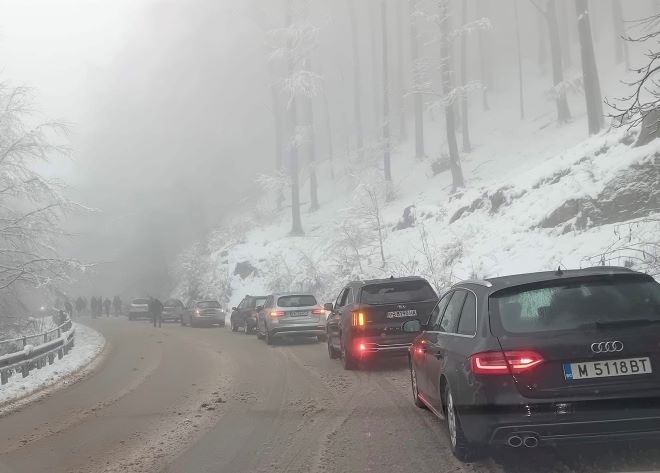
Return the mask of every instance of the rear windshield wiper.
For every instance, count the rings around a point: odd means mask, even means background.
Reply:
[[[592,324],[585,324],[584,328],[591,326],[593,326],[598,329],[607,328],[613,328],[622,327],[620,328],[633,327],[644,326],[649,325],[660,324],[660,319],[633,319],[631,320],[623,320],[604,322],[595,322]]]

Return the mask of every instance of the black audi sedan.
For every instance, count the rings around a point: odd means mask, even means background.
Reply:
[[[452,450],[458,459],[468,461],[488,445],[527,448],[569,441],[633,440],[660,436],[660,285],[650,276],[624,268],[598,267],[586,269],[516,275],[456,284],[442,296],[427,325],[420,327],[417,321],[407,321],[402,329],[409,331],[424,330],[410,347],[409,356],[413,400],[418,407],[426,407],[438,417],[445,418]]]

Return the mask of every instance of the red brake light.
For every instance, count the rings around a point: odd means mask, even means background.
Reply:
[[[271,317],[283,317],[285,314],[285,312],[283,311],[271,311],[270,314]]]
[[[321,308],[317,308],[312,310],[312,313],[316,315],[321,315],[325,314],[325,310]]]
[[[533,351],[523,350],[514,350],[512,351],[479,353],[471,356],[471,369],[474,374],[499,374],[519,374],[529,370],[545,361],[540,354]]]
[[[360,343],[358,347],[360,352],[362,352],[366,350],[366,345],[364,343]]]
[[[364,326],[365,324],[365,317],[363,313],[361,312],[353,312],[352,315],[352,326]]]

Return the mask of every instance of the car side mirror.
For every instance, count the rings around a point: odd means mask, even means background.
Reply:
[[[404,323],[402,328],[404,332],[409,333],[414,333],[419,332],[422,330],[422,326],[420,322],[417,320],[411,320]]]
[[[332,312],[333,310],[334,312],[334,307],[333,303],[325,303],[323,307],[324,309],[324,310]]]
[[[237,310],[237,307],[232,307],[232,310],[235,311]]]

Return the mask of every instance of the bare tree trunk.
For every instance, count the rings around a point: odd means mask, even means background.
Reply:
[[[417,159],[425,158],[424,120],[423,111],[423,98],[417,89],[419,85],[418,80],[419,78],[416,70],[419,59],[419,53],[418,32],[416,22],[416,18],[412,16],[415,10],[416,0],[409,0],[409,16],[411,35],[410,39],[411,51],[411,56],[413,68],[413,87],[415,91],[413,99],[414,103],[415,142],[415,155]]]
[[[387,0],[381,0],[382,43],[382,65],[383,87],[383,139],[384,161],[384,173],[386,181],[392,181],[391,172],[390,139],[389,92],[388,50],[387,23]]]
[[[547,55],[546,32],[545,32],[547,25],[543,14],[539,13],[537,16],[538,40],[538,58],[540,70],[543,75],[546,71]]]
[[[556,89],[557,96],[556,101],[559,122],[564,123],[569,121],[571,116],[567,101],[565,89],[562,85],[564,79],[561,55],[561,45],[559,35],[556,7],[556,0],[548,0],[547,5],[547,9],[545,13],[550,39],[551,55],[553,78],[553,83]]]
[[[513,0],[515,22],[516,24],[516,32],[517,52],[519,84],[519,96],[520,118],[525,119],[524,99],[523,78],[523,69],[522,56],[520,34],[520,27],[518,9],[518,0]]]
[[[580,42],[581,59],[584,79],[585,97],[587,108],[589,134],[597,134],[603,126],[603,114],[602,99],[597,68],[594,51],[593,42],[591,34],[589,14],[587,0],[576,0],[575,4],[578,23],[578,30]]]
[[[328,158],[330,165],[330,173],[333,180],[335,179],[334,164],[334,152],[333,141],[332,124],[329,109],[328,99],[326,90],[324,87],[323,92],[323,99],[324,115],[326,127],[326,133],[328,153]]]
[[[361,98],[360,89],[360,67],[359,44],[357,18],[354,0],[347,0],[351,27],[351,34],[353,58],[353,86],[354,112],[356,139],[356,145],[359,156],[363,157],[364,143],[362,121],[361,106],[360,102]]]
[[[484,111],[489,111],[490,109],[488,97],[492,86],[492,68],[490,58],[490,50],[489,45],[486,39],[486,32],[481,29],[479,29],[477,33],[479,52],[480,70],[482,86],[482,106]],[[490,12],[488,0],[479,0],[479,7],[480,11],[479,16],[487,18]]]
[[[394,11],[394,21],[396,22],[397,46],[397,91],[396,93],[399,119],[399,140],[404,142],[407,138],[407,128],[404,97],[405,84],[404,77],[404,36],[403,32],[405,19],[405,4],[400,0],[395,3],[396,7]]]
[[[590,18],[591,27],[592,41],[597,42],[599,38],[600,16],[596,6],[601,4],[604,2],[601,0],[597,0],[595,1],[591,0],[587,0],[587,10],[591,12],[591,20]],[[578,34],[579,37],[579,31]]]
[[[279,93],[277,84],[275,82],[276,76],[271,66],[270,69],[270,74],[272,82],[270,86],[273,118],[274,122],[275,142],[275,169],[277,173],[281,173],[283,170],[283,148],[284,150],[283,137],[282,109],[281,107]],[[279,188],[277,191],[276,200],[277,209],[281,210],[284,198],[282,192]]]
[[[298,158],[298,141],[295,136],[298,132],[297,107],[295,94],[295,90],[289,102],[289,110],[290,142],[289,146],[291,190],[292,226],[290,235],[304,235],[301,221],[300,202],[299,167]],[[293,75],[294,71],[293,54],[293,45],[291,41],[288,42],[288,62],[287,66],[289,77]],[[287,4],[286,19],[286,23],[287,27],[291,27],[293,20],[293,0],[288,0]]]
[[[440,39],[441,73],[444,96],[449,96],[453,88],[452,71],[452,50],[449,37],[449,33],[452,27],[449,6],[449,0],[441,0],[440,5]],[[456,137],[454,107],[452,103],[444,103],[447,140],[449,150],[450,166],[452,177],[452,192],[456,192],[460,188],[464,187],[464,181],[460,161],[460,157]]]
[[[627,70],[630,70],[630,65],[628,43],[627,41],[623,39],[625,35],[625,25],[620,0],[611,0],[612,12],[612,16],[614,24],[616,60],[617,64],[624,62]]]
[[[569,30],[570,26],[569,21],[572,21],[573,17],[568,14],[569,6],[568,1],[564,0],[560,0],[559,2],[558,21],[560,33],[560,37],[562,40],[561,47],[563,67],[570,68],[572,64],[571,49],[571,45],[569,37]]]
[[[368,2],[370,17],[371,52],[372,80],[370,89],[372,93],[373,105],[373,117],[375,129],[378,130],[381,128],[379,108],[378,67],[378,58],[377,37],[379,28],[376,11],[378,7],[373,7],[374,3],[379,0],[372,0]]]
[[[460,95],[461,113],[462,148],[463,152],[467,153],[471,151],[471,144],[469,130],[468,105],[468,100],[466,87],[467,85],[467,64],[468,60],[467,53],[467,35],[464,31],[461,35],[460,50],[460,76],[462,91]],[[462,24],[467,24],[467,8],[468,2],[463,0],[462,5]]]
[[[318,184],[316,172],[316,148],[314,122],[313,100],[312,97],[306,97],[305,102],[306,114],[308,131],[307,132],[308,148],[307,152],[308,156],[308,162],[310,182],[310,210],[315,211],[319,209],[318,194]],[[306,70],[311,72],[312,68],[310,55],[308,55],[305,60],[306,64]]]

